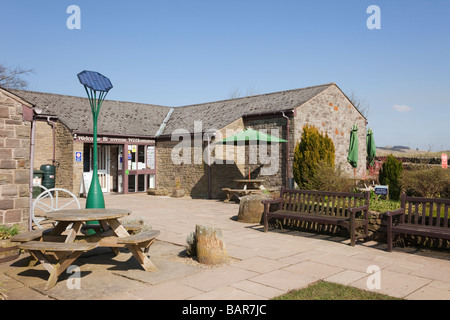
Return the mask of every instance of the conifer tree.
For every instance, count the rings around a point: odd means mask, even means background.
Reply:
[[[314,176],[316,170],[318,165],[326,165],[334,168],[335,158],[335,149],[334,144],[327,134],[322,135],[316,127],[307,124],[303,129],[302,135],[300,140],[297,144],[294,151],[293,173],[295,181],[300,188],[305,187],[310,178]]]

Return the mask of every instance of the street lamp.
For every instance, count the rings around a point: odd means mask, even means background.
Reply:
[[[105,208],[105,204],[103,195],[98,177],[98,165],[97,161],[98,157],[97,142],[97,124],[98,118],[102,104],[109,90],[113,88],[113,87],[109,79],[97,72],[89,71],[84,70],[77,75],[80,82],[84,86],[89,99],[93,117],[93,173],[91,182],[86,201],[86,208]]]

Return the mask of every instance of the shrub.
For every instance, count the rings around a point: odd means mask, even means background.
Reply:
[[[389,195],[390,199],[395,200],[399,200],[401,192],[401,188],[400,177],[403,171],[403,167],[402,162],[396,159],[393,155],[389,155],[386,160],[383,164],[379,174],[379,179],[381,184],[389,186]]]
[[[424,166],[417,166],[410,170],[405,170],[400,178],[403,191],[412,196],[426,197],[437,198],[441,197],[448,198],[449,196],[448,192],[450,189],[450,174],[447,170],[440,167],[434,167],[432,168]]]
[[[196,234],[195,232],[191,232],[186,239],[187,244],[186,249],[187,254],[192,257],[195,257],[197,254],[196,244],[197,244]]]
[[[325,191],[336,192],[352,192],[354,187],[354,183],[340,168],[336,169],[328,164],[322,160],[316,166],[315,170],[315,174],[311,177],[307,177],[306,181],[304,185],[306,189],[313,190]]]
[[[14,236],[18,234],[19,234],[19,227],[16,225],[12,226],[0,225],[0,240],[4,240],[9,239]]]
[[[306,125],[303,130],[300,142],[297,143],[294,152],[293,173],[295,182],[301,187],[305,188],[317,170],[319,163],[323,162],[328,167],[334,168],[335,156],[335,149],[333,141],[329,138],[327,134],[323,135],[314,126]]]

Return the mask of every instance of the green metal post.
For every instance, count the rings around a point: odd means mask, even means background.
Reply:
[[[105,208],[105,203],[103,194],[99,180],[98,175],[98,158],[97,135],[97,126],[98,118],[101,106],[104,96],[100,95],[98,99],[97,99],[95,90],[94,92],[94,96],[90,95],[86,88],[90,102],[93,118],[93,171],[92,178],[86,201],[86,209],[99,208]],[[87,225],[99,225],[98,221],[93,221],[91,222],[87,222]],[[86,231],[88,235],[95,234],[95,231],[91,230]]]

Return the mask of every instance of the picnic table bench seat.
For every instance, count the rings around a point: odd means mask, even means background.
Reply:
[[[158,230],[148,230],[146,231],[142,231],[136,234],[132,235],[128,237],[120,238],[117,239],[117,243],[122,244],[137,244],[137,245],[145,243],[153,240],[154,241],[160,233],[160,231]]]
[[[125,245],[135,256],[141,264],[145,271],[158,271],[158,270],[148,257],[147,259],[145,254],[148,253],[150,246],[155,242],[157,237],[161,232],[157,230],[146,230],[130,236],[126,237],[122,237],[117,239],[117,243]]]
[[[45,235],[51,232],[54,228],[52,227],[53,228],[42,229],[38,229],[30,231],[23,232],[11,237],[11,241],[14,242],[19,242],[21,243],[31,241],[42,238]]]
[[[401,208],[393,211],[389,211],[384,214],[387,219],[387,240],[388,246],[387,251],[391,252],[393,249],[394,236],[399,235],[403,236],[407,234],[412,235],[423,236],[431,238],[450,240],[449,210],[450,204],[450,199],[416,197],[408,196],[404,193],[401,196]]]
[[[355,246],[356,240],[368,237],[368,226],[369,192],[359,193],[345,193],[307,190],[293,190],[282,187],[281,189],[280,198],[263,200],[264,208],[263,220],[264,222],[264,231],[268,232],[269,222],[270,219],[284,219],[318,223],[322,224],[339,226],[349,230],[351,242],[351,246]],[[270,208],[271,204],[278,204],[278,208],[272,212]],[[363,229],[362,233],[358,235],[356,233],[357,229]]]
[[[50,276],[46,283],[45,290],[48,290],[55,286],[59,276],[63,272],[84,252],[91,250],[97,247],[98,243],[67,243],[57,242],[35,241],[30,241],[22,243],[18,247],[20,249],[28,251],[35,259],[35,260],[40,262],[50,274]],[[52,259],[52,256],[56,256],[56,260]],[[47,253],[53,253],[50,255]]]

